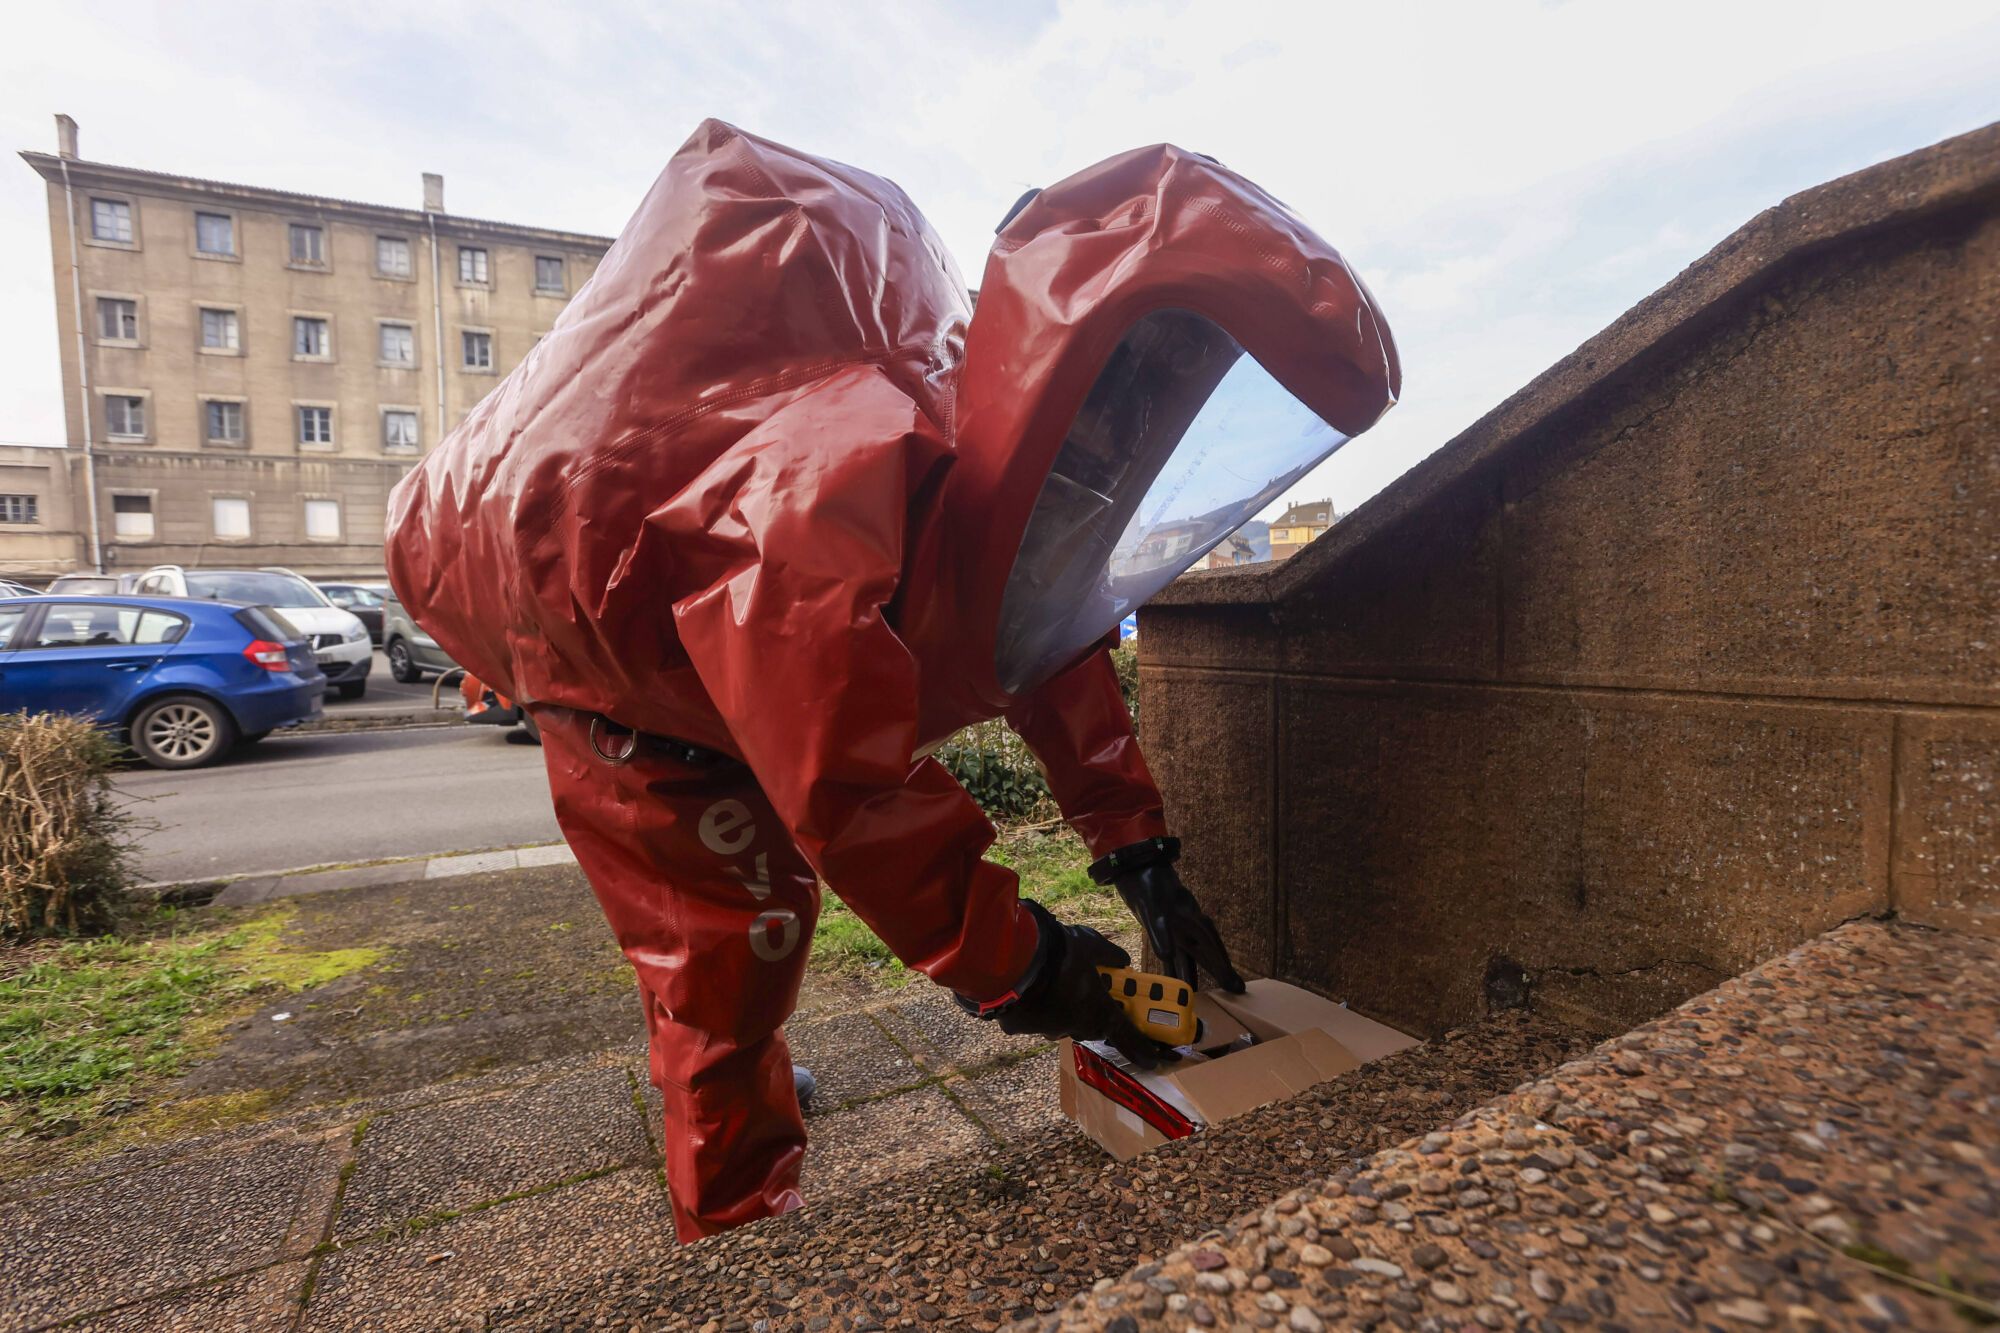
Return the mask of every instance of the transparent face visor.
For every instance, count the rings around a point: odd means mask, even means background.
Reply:
[[[1215,323],[1186,310],[1149,314],[1127,333],[1093,386],[1040,493],[1004,593],[996,651],[997,680],[1010,694],[1020,694],[1049,679],[1348,440],[1294,397]]]

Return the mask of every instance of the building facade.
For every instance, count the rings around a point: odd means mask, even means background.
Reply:
[[[600,262],[610,238],[452,216],[444,211],[442,178],[426,174],[422,209],[402,209],[87,162],[77,156],[75,123],[58,116],[59,153],[21,155],[46,180],[79,560],[88,567],[94,544],[105,568],[286,565],[314,577],[379,574],[388,496],[393,485],[526,354]],[[94,488],[80,462],[89,449]]]
[[[71,451],[0,444],[0,576],[36,582],[77,569],[81,557],[81,542],[72,508]]]
[[[1326,532],[1338,518],[1331,500],[1293,504],[1270,523],[1270,559],[1275,560],[1287,559]]]

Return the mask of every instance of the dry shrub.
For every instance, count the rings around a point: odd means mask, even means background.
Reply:
[[[59,714],[0,713],[0,938],[17,939],[38,935],[100,931],[110,927],[127,883],[130,851],[126,816],[113,799],[109,778],[120,752],[112,739],[89,722]]]

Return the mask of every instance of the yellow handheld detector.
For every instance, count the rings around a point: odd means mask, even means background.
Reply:
[[[1099,967],[1098,971],[1109,994],[1120,1003],[1135,1026],[1149,1037],[1172,1046],[1188,1045],[1196,1040],[1200,1023],[1192,1008],[1192,987],[1176,978],[1121,968]]]

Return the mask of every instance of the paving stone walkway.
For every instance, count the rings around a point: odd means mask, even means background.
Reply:
[[[112,1161],[9,1182],[0,1193],[0,1331],[36,1329],[72,1319],[85,1328],[326,1329],[478,1327],[482,1311],[510,1297],[675,1247],[659,1161],[657,1094],[646,1081],[642,1043],[534,1065],[123,1155]],[[793,1050],[821,1078],[803,1187],[817,1208],[950,1158],[976,1157],[1057,1123],[1050,1047],[968,1023],[942,995],[916,992],[868,1007],[793,1023]]]
[[[1991,1304],[2000,1291],[2000,944],[1876,924],[1851,924],[1577,1060],[1591,1043],[1556,1022],[1503,1012],[1123,1166],[1059,1118],[1052,1048],[969,1022],[937,991],[816,996],[788,1032],[822,1082],[804,1180],[808,1209],[690,1247],[676,1247],[658,1162],[658,1109],[637,1038],[608,1037],[608,1047],[347,1102],[0,1183],[0,1328],[329,1330],[487,1327],[871,1330],[887,1327],[1162,1328],[1575,1328],[1963,1328],[1952,1292]],[[517,873],[428,896],[364,887],[338,917],[393,910],[420,927],[474,888],[505,915],[577,890]]]

